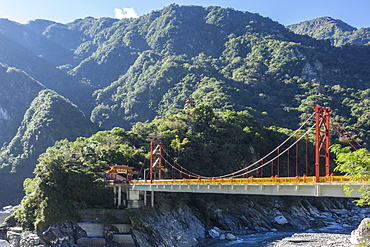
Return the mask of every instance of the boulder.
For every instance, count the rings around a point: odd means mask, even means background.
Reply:
[[[113,241],[114,235],[114,234],[118,234],[119,232],[118,228],[112,225],[108,224],[103,227],[104,238],[105,238],[107,242],[109,242]]]
[[[0,247],[10,247],[10,245],[8,241],[0,239]]]
[[[21,232],[20,245],[20,246],[25,247],[29,247],[36,246],[40,244],[40,240],[38,236],[31,232],[27,231],[22,233]]]
[[[276,216],[274,219],[275,222],[280,225],[284,225],[288,223],[288,220],[282,215],[278,215],[280,216]]]
[[[237,240],[237,237],[234,235],[230,233],[227,233],[225,237],[227,240],[233,241]]]
[[[208,232],[212,239],[213,238],[219,238],[220,234],[217,230],[213,229],[210,229]]]
[[[11,231],[7,231],[7,238],[9,242],[10,246],[15,247],[19,247],[20,245],[20,233]]]
[[[60,246],[69,246],[77,243],[77,240],[80,238],[86,237],[87,235],[85,231],[80,227],[79,228],[78,224],[68,222],[64,222],[62,223],[56,223],[50,226],[44,231],[41,233],[40,237],[44,242]]]
[[[370,218],[367,218],[363,219],[357,229],[351,232],[351,236],[350,241],[352,244],[357,244],[370,242]]]

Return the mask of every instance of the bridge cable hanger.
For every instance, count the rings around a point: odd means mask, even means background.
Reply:
[[[244,177],[247,175],[254,173],[262,175],[262,169],[269,164],[271,165],[271,177],[273,177],[273,169],[274,163],[277,159],[278,169],[278,173],[280,173],[280,158],[285,153],[287,157],[287,172],[289,177],[290,150],[296,145],[296,177],[298,177],[298,143],[303,139],[301,138],[306,137],[306,174],[308,171],[308,134],[315,127],[315,153],[314,157],[315,161],[314,166],[315,178],[314,176],[315,182],[319,182],[321,166],[323,163],[324,165],[325,176],[329,176],[330,172],[330,154],[329,150],[330,142],[330,126],[357,151],[356,147],[330,122],[332,109],[316,105],[311,107],[316,111],[307,118],[307,119],[297,130],[278,146],[273,150],[255,162],[235,172],[215,177],[220,179],[229,179],[239,177]],[[163,179],[163,172],[168,173],[168,169],[163,167],[163,165],[171,168],[173,177],[176,171],[182,179],[184,175],[189,178],[204,179],[214,179],[216,178],[201,175],[191,172],[176,162],[163,148],[162,143],[152,142],[150,144],[150,165],[149,169],[150,173],[150,181],[154,180],[154,171],[157,170],[157,175],[159,180]],[[300,132],[315,115],[315,123],[303,134],[298,136]],[[334,121],[346,134],[353,141],[361,148],[362,147],[343,126],[334,120]],[[281,152],[282,146],[294,137],[296,137],[295,141]],[[276,152],[278,153],[275,157],[268,158]],[[264,163],[264,159],[269,161]],[[324,158],[324,163],[321,162]],[[307,176],[308,174],[303,175]]]

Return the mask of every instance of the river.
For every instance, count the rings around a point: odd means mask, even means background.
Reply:
[[[300,246],[309,247],[350,247],[355,246],[350,243],[350,232],[356,228],[344,227],[338,223],[330,222],[328,226],[316,229],[311,229],[306,231],[300,232],[295,231],[258,233],[246,235],[239,235],[237,241],[217,240],[210,244],[205,245],[208,247],[272,247],[296,247]]]

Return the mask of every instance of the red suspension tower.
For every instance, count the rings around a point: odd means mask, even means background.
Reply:
[[[316,179],[315,177],[316,182],[319,182],[320,168],[320,159],[323,158],[325,159],[325,171],[326,175],[329,175],[330,166],[329,162],[330,162],[329,148],[330,144],[330,114],[331,110],[328,108],[322,107],[318,105],[313,106],[316,113],[316,130],[315,153],[315,173]]]
[[[162,143],[152,142],[150,144],[150,181],[154,180],[153,179],[153,171],[157,165],[158,175],[158,179],[162,179]]]

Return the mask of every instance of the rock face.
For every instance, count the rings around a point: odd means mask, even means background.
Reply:
[[[370,242],[370,218],[366,218],[364,219],[363,219],[357,229],[351,232],[351,236],[350,240],[352,244],[355,244],[366,243]]]
[[[349,199],[321,198],[292,198],[252,196],[194,195],[172,195],[157,193],[155,208],[148,207],[140,209],[132,209],[126,214],[131,222],[131,233],[136,245],[140,247],[156,247],[173,246],[177,247],[206,246],[208,241],[221,240],[228,241],[237,240],[237,234],[249,234],[259,232],[266,232],[304,230],[329,226],[334,223],[341,226],[349,231],[353,229],[370,213],[370,209],[356,207]],[[38,236],[31,232],[25,232],[17,227],[11,227],[6,231],[4,246],[8,243],[12,247],[24,246],[31,247],[44,245],[61,246],[70,246],[76,244],[79,238],[81,243],[88,243],[91,239],[86,239],[87,233],[76,224],[65,222],[50,226]],[[370,241],[370,227],[366,224],[370,222],[370,218],[362,221],[358,229],[352,232],[352,243],[358,243]],[[118,232],[118,227],[111,225],[106,225],[103,230],[105,239],[101,238],[104,243],[106,239],[112,244],[116,242],[112,240],[112,234]],[[313,246],[318,246],[314,234],[306,234],[297,236],[298,241],[311,241]],[[297,238],[289,238],[279,243],[275,246],[289,246]],[[333,240],[328,238],[329,242]]]
[[[7,242],[9,241],[4,240],[0,240],[0,247],[10,247],[9,243]]]
[[[152,246],[168,246],[185,247],[194,246],[198,243],[197,238],[206,238],[206,230],[205,226],[200,219],[195,216],[193,211],[187,205],[182,205],[182,207],[175,207],[171,209],[169,208],[159,206],[154,210],[144,210],[134,216],[131,216],[132,228],[132,234],[137,246],[143,246],[147,247]]]
[[[333,223],[344,227],[348,232],[356,227],[370,210],[357,207],[348,199],[330,198],[292,198],[253,196],[195,195],[177,201],[167,197],[161,198],[159,194],[156,199],[157,203],[155,208],[146,208],[137,210],[130,217],[132,225],[132,234],[137,246],[145,247],[156,246],[202,246],[203,241],[221,240],[235,240],[238,234],[249,234],[259,232],[266,232],[303,230],[326,227],[330,227]],[[209,240],[204,240],[205,236]]]
[[[78,224],[67,222],[63,222],[65,223],[57,223],[50,226],[44,231],[42,233],[40,237],[41,238],[43,242],[57,246],[69,246],[77,243],[77,240],[80,238],[86,237],[87,235],[85,231],[80,227],[79,228]]]
[[[27,231],[26,232],[22,232],[20,242],[20,246],[23,247],[29,247],[38,246],[40,244],[40,240],[38,236],[34,233]]]
[[[8,231],[7,233],[7,237],[8,241],[11,246],[18,247],[20,242],[20,233],[11,231]]]

